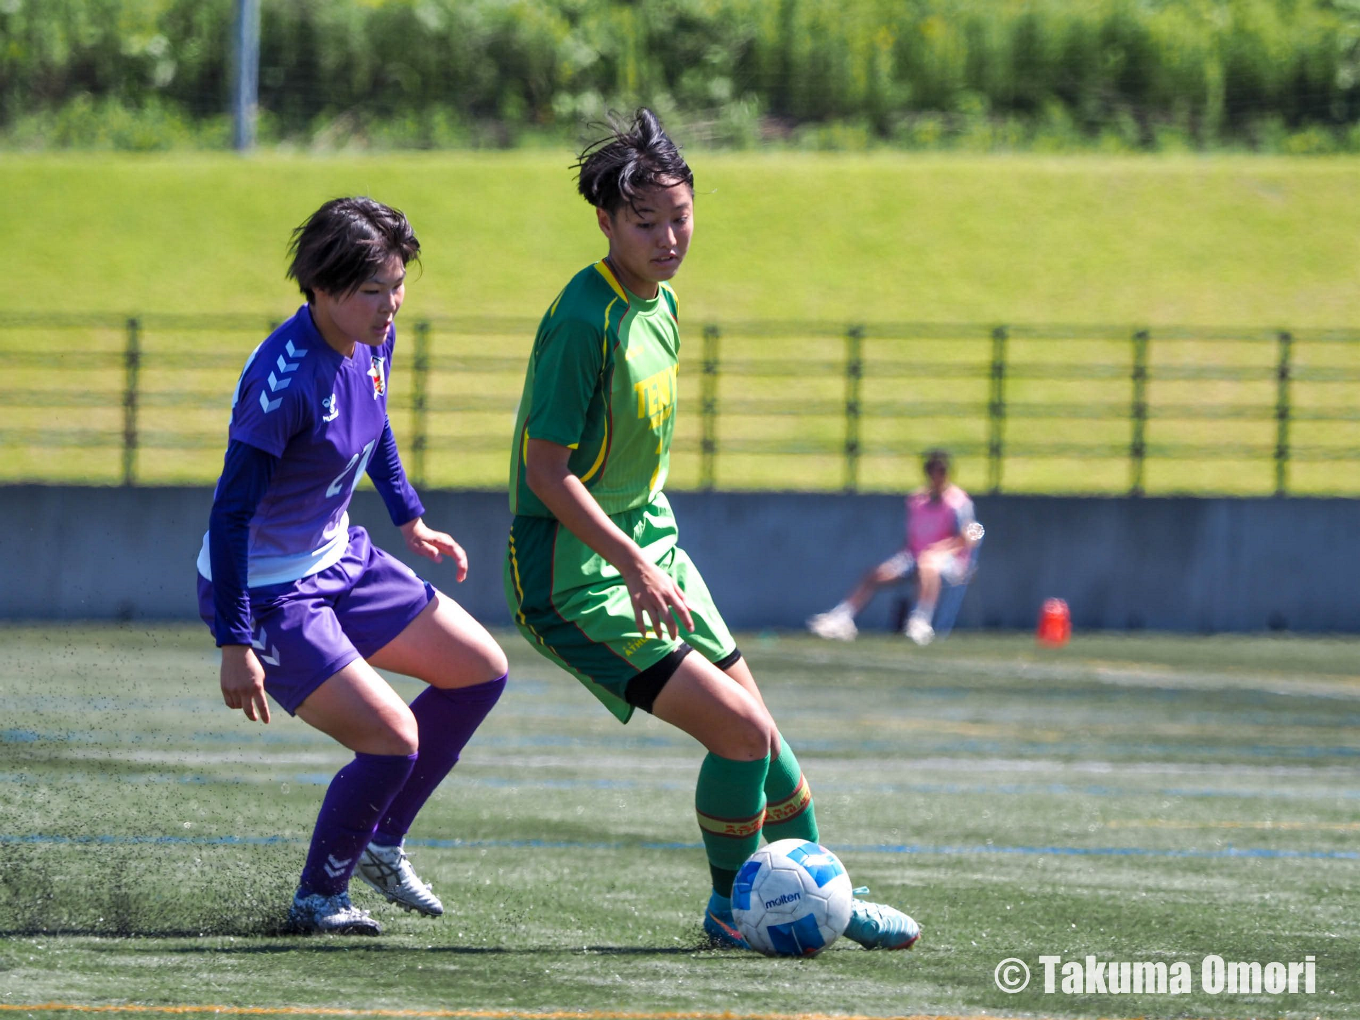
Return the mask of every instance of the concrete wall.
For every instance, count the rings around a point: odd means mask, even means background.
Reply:
[[[1044,597],[1065,597],[1079,629],[1147,628],[1203,632],[1278,629],[1360,632],[1360,600],[1353,592],[1360,569],[1360,503],[1354,500],[1268,499],[1124,499],[1002,496],[977,498],[978,515],[988,529],[979,571],[960,614],[960,627],[1032,628]],[[0,487],[0,619],[195,619],[194,562],[208,515],[212,492],[197,488]],[[672,496],[684,546],[700,567],[732,627],[800,627],[805,616],[833,605],[865,568],[892,553],[902,541],[902,502],[895,496],[817,494],[678,493]],[[402,557],[488,624],[509,624],[501,586],[501,564],[509,519],[504,493],[424,493],[429,524],[451,531],[470,553],[471,573],[464,585],[455,585],[447,567]],[[350,515],[392,553],[405,553],[375,493],[357,493]],[[886,626],[892,599],[884,594],[861,619],[865,627]]]

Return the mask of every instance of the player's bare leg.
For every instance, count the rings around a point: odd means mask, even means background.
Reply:
[[[730,896],[736,872],[759,844],[765,806],[764,785],[769,766],[771,745],[777,732],[760,697],[696,653],[687,655],[654,699],[652,713],[694,737],[708,750],[700,771],[694,801],[714,886],[703,920],[703,929],[714,946],[733,948],[746,946],[732,919]]]
[[[504,652],[486,630],[454,600],[440,592],[415,619],[395,638],[367,659],[372,666],[420,679],[434,687],[447,690],[476,685],[504,676],[507,671],[507,662]]]
[[[329,787],[318,816],[309,852],[288,917],[294,930],[379,935],[382,927],[366,913],[352,906],[348,894],[349,880],[382,814],[409,777],[418,746],[417,724],[408,707],[368,664],[357,658],[325,681],[304,700],[296,711],[299,717],[355,752],[355,758],[337,773]]]
[[[418,730],[420,751],[407,781],[390,802],[358,864],[357,874],[364,882],[397,906],[429,916],[440,916],[445,908],[430,886],[418,877],[405,850],[405,837],[421,808],[458,761],[462,750],[501,695],[506,682],[507,662],[503,651],[482,626],[451,598],[439,593],[399,635],[368,659],[371,665],[418,678],[431,685],[411,703],[410,711]]]
[[[746,762],[755,761],[768,755],[777,731],[758,691],[753,691],[697,654],[690,654],[685,657],[657,696],[652,709],[654,715],[689,734],[705,746],[709,752],[730,760]]]
[[[878,590],[901,577],[902,573],[898,558],[895,556],[867,572],[845,598],[828,612],[815,615],[807,620],[808,629],[819,637],[836,640],[852,640],[858,635],[854,619],[872,599]]]
[[[928,644],[934,637],[932,622],[942,586],[940,556],[928,553],[922,555],[918,564],[918,595],[916,603],[906,623],[905,634],[918,645]]]

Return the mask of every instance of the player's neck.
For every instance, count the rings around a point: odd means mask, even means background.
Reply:
[[[308,307],[314,324],[327,344],[343,357],[348,358],[352,356],[356,346],[356,341],[344,335],[319,303],[311,303]]]
[[[650,301],[655,299],[659,292],[659,284],[655,281],[645,280],[627,271],[612,254],[605,256],[604,261],[621,285],[629,292],[644,300]]]

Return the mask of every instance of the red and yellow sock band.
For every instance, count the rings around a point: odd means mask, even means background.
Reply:
[[[761,831],[767,813],[763,810],[755,815],[744,818],[730,819],[713,816],[696,811],[699,826],[705,833],[739,839],[745,839]]]
[[[790,821],[805,812],[812,803],[812,796],[810,788],[804,776],[800,772],[798,784],[790,795],[780,800],[767,804],[765,824],[778,824]]]

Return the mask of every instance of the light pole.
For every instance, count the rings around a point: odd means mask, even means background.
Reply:
[[[256,125],[258,109],[258,83],[260,32],[260,15],[259,0],[237,0],[237,14],[235,38],[235,67],[233,104],[234,126],[234,148],[240,152],[254,149],[256,138]]]

